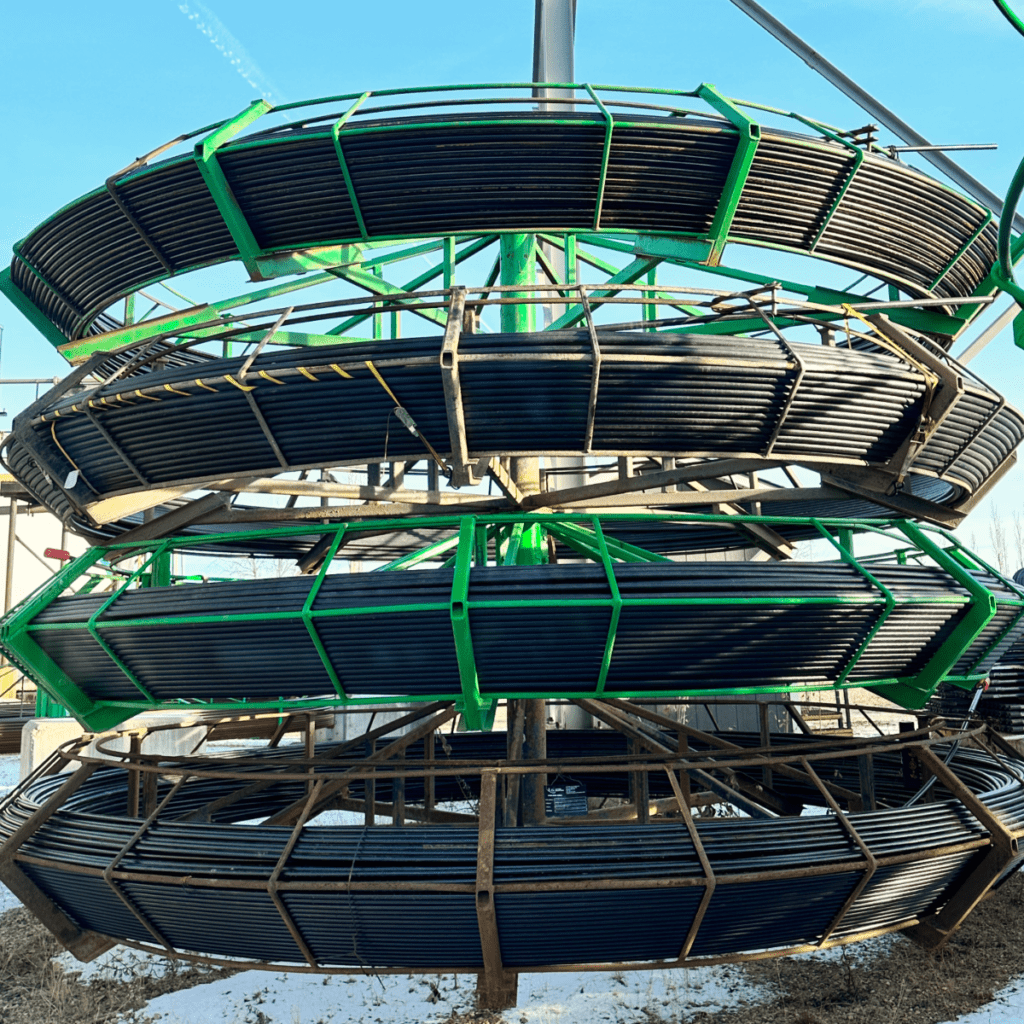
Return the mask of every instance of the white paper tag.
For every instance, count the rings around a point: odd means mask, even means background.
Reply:
[[[63,487],[68,490],[73,488],[77,484],[79,477],[79,470],[74,469],[68,473]]]

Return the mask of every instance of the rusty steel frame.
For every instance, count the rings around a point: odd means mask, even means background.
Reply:
[[[745,292],[631,283],[622,289],[633,293],[601,297],[601,303],[649,306],[687,299],[695,313],[706,306],[709,316],[687,316],[606,325],[605,330],[660,329],[668,333],[744,331],[757,324],[771,329],[797,374],[778,412],[766,449],[730,455],[719,476],[747,470],[732,468],[736,461],[750,461],[757,470],[795,462],[820,471],[829,486],[817,488],[729,487],[715,498],[721,503],[833,499],[850,492],[902,510],[911,501],[911,514],[955,526],[975,497],[955,473],[955,464],[1008,405],[1004,399],[922,335],[919,341],[884,315],[906,305],[897,301],[834,306],[796,299],[780,304],[776,288],[759,287]],[[800,389],[805,367],[799,352],[787,341],[780,327],[848,318],[853,310],[873,332],[868,335],[848,327],[848,333],[877,345],[925,376],[927,394],[922,422],[913,422],[896,455],[884,465],[846,459],[840,465],[826,457],[773,459],[773,449]],[[582,452],[591,453],[602,363],[611,357],[602,355],[590,297],[601,285],[535,284],[523,291],[518,285],[403,292],[369,308],[377,315],[401,307],[446,314],[440,365],[449,430],[450,464],[447,468],[456,486],[471,483],[488,471],[503,452],[469,453],[457,348],[465,320],[487,306],[530,305],[576,296],[591,339],[591,353],[577,357],[593,366]],[[499,483],[505,496],[494,500],[389,487],[279,480],[251,475],[241,477],[201,476],[175,482],[170,488],[178,495],[202,487],[228,494],[249,492],[357,499],[385,505],[375,513],[404,515],[450,507],[613,507],[644,491],[639,505],[707,503],[699,492],[675,492],[671,498],[650,489],[691,482],[692,466],[656,474],[628,475],[617,481],[574,488],[563,494],[520,495]],[[226,342],[236,337],[259,339],[255,350],[247,357],[238,380],[215,373],[196,376],[198,386],[210,390],[225,380],[241,389],[281,471],[308,471],[321,465],[289,462],[262,411],[252,385],[242,379],[266,344],[288,341],[287,322],[304,324],[350,306],[367,306],[364,299],[297,305],[255,313],[266,325],[254,331],[251,317],[242,327],[230,314],[204,323],[200,338],[178,329],[145,341],[138,356],[139,342],[117,351],[115,363],[127,352],[136,370],[173,352],[211,341]],[[953,486],[962,491],[951,507],[891,493],[966,391],[965,378],[996,402],[986,419],[947,457],[942,475],[953,473]],[[96,522],[107,522],[114,509],[150,507],[168,497],[168,485],[152,481],[108,431],[95,409],[123,397],[108,392],[127,371],[123,362],[108,373],[101,369],[109,354],[89,361],[103,381],[82,401],[60,415],[81,412],[142,487],[112,491],[85,505]],[[281,510],[204,509],[204,523],[233,522],[283,516]],[[30,411],[31,429],[55,429],[57,412],[43,402]],[[149,387],[131,389],[133,400],[160,400],[170,386]],[[311,348],[311,365],[286,375],[331,373],[335,364],[321,366]],[[777,538],[760,539],[776,557],[787,557]],[[534,353],[530,359],[573,359],[565,353]],[[362,369],[358,362],[337,364],[339,373]],[[714,459],[721,453],[693,451],[693,458]],[[996,472],[999,477],[1013,464],[1012,452]],[[28,427],[17,435],[31,452]],[[364,514],[347,507],[338,515]],[[491,358],[477,353],[474,362]],[[387,357],[375,361],[386,368]],[[175,512],[174,528],[182,526]]]
[[[338,974],[357,973],[363,968],[319,965],[279,894],[292,891],[411,891],[474,894],[484,956],[484,968],[453,964],[443,970],[480,974],[483,991],[506,991],[515,975],[502,964],[493,897],[505,893],[595,889],[642,890],[701,886],[703,896],[678,957],[671,961],[531,966],[530,971],[550,972],[641,969],[733,963],[837,946],[900,930],[931,949],[943,943],[1017,856],[1021,834],[1008,829],[931,749],[951,732],[940,720],[894,736],[841,740],[831,737],[797,746],[776,740],[759,748],[744,748],[627,700],[579,703],[649,749],[621,757],[461,760],[455,765],[436,761],[429,743],[422,760],[396,760],[412,742],[430,736],[455,713],[453,705],[426,706],[322,753],[286,761],[235,759],[235,768],[259,764],[263,773],[233,771],[203,759],[142,754],[136,741],[125,751],[110,748],[114,732],[67,742],[34,774],[33,779],[75,762],[80,767],[0,848],[0,875],[66,946],[86,960],[108,948],[115,940],[78,930],[25,875],[18,862],[103,878],[158,944],[128,941],[125,945],[211,965],[271,967],[276,970]],[[570,770],[573,774],[666,772],[674,795],[653,805],[656,813],[673,810],[682,816],[703,871],[700,877],[649,879],[593,878],[575,881],[495,883],[493,879],[494,830],[501,804],[498,780]],[[343,785],[358,780],[451,776],[481,777],[479,813],[476,817],[434,810],[428,797],[419,818],[477,830],[478,856],[475,883],[282,881],[282,872],[305,824],[322,811],[339,805],[355,809],[364,803],[337,796]],[[176,793],[192,779],[216,778],[243,783],[242,789],[215,802],[219,810],[244,793],[285,781],[306,781],[306,795],[271,818],[289,828],[289,837],[269,878],[230,881],[125,870],[118,867],[126,854],[152,826]],[[719,772],[735,782],[745,769],[768,770],[812,783],[861,854],[839,862],[716,876],[700,839],[690,808],[707,802],[707,774]],[[881,857],[874,854],[843,810],[860,810],[861,795],[823,780],[813,762],[838,758],[861,758],[897,750],[907,751],[982,823],[989,835],[939,848]],[[125,894],[121,883],[133,881],[267,892],[306,961],[306,966],[208,956],[175,949]],[[859,872],[860,878],[817,943],[765,951],[694,958],[688,955],[717,886],[845,873]],[[169,792],[154,806],[105,869],[65,864],[20,852],[21,845],[75,793],[100,766],[118,765],[134,777],[175,779]],[[880,868],[977,850],[969,875],[939,913],[880,929],[833,938],[846,913]],[[369,743],[369,756],[331,777],[317,773],[334,759]],[[1010,750],[984,725],[966,728],[963,738]],[[676,750],[656,740],[643,724],[673,731],[680,741]],[[556,820],[550,827],[620,819],[598,813],[593,817]],[[688,751],[688,739],[700,739],[718,751],[713,757]],[[372,805],[371,812],[396,815],[394,805]],[[373,751],[378,738],[399,733],[386,747]],[[82,752],[89,742],[96,743],[97,755]],[[747,806],[751,789],[745,787],[739,802]],[[779,706],[798,716],[790,701]],[[401,969],[382,968],[378,973],[404,973]],[[634,804],[631,816],[645,820]],[[197,811],[186,820],[205,820]],[[766,786],[761,799],[772,799]]]

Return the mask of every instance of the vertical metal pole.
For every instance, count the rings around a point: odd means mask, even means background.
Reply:
[[[506,709],[507,719],[507,759],[512,763],[523,759],[525,720],[525,700],[508,700]],[[503,823],[507,826],[514,826],[519,823],[520,789],[523,776],[516,774],[505,776],[505,800],[503,814]]]
[[[760,736],[761,746],[767,750],[771,745],[771,734],[769,718],[769,705],[763,700],[758,702]],[[771,787],[773,783],[773,778],[771,768],[766,766],[762,770],[762,778],[764,786]]]
[[[132,817],[138,817],[139,812],[141,772],[136,767],[127,771],[127,783],[128,787],[127,800],[127,816]],[[130,754],[138,756],[141,751],[141,737],[137,732],[133,732],[130,737]]]
[[[431,774],[425,778],[425,792],[424,805],[428,820],[435,805],[435,776]],[[424,758],[426,767],[433,768],[435,752],[435,732],[430,732],[425,738]]]
[[[364,779],[364,825],[371,828],[375,823],[376,784],[373,776]],[[368,758],[373,756],[376,748],[376,740],[367,740],[366,749]]]
[[[7,546],[7,555],[5,585],[4,612],[9,611],[12,603],[14,556],[16,539],[17,500],[12,496],[9,502],[9,516]]]
[[[523,756],[526,760],[546,758],[547,702],[539,699],[523,700],[524,712]],[[546,775],[541,773],[523,775],[521,786],[522,802],[522,820],[524,825],[536,825],[543,824],[545,820],[544,791],[547,781]]]
[[[501,284],[531,286],[536,283],[535,238],[533,234],[502,235],[501,242]],[[540,700],[525,700],[524,705],[524,718],[523,758],[530,759],[546,757],[547,702]],[[544,789],[547,777],[539,773],[524,776],[521,786],[523,824],[541,824],[544,820]],[[501,329],[503,333],[522,333],[534,330],[535,306],[531,303],[501,305]],[[517,486],[526,494],[540,491],[539,458],[514,458],[511,465],[511,474]],[[527,537],[524,531],[524,561],[533,562],[530,552],[540,548],[540,537]],[[528,293],[504,292],[502,298],[511,298]]]
[[[536,283],[536,269],[535,256],[536,236],[532,234],[509,234],[501,236],[500,246],[501,268],[501,285],[506,286],[523,285],[527,290],[521,293],[515,291],[502,293],[502,298],[514,298],[527,295]],[[534,331],[535,307],[533,303],[501,305],[500,312],[500,323],[503,334]]]

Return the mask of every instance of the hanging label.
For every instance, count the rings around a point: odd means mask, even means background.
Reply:
[[[71,489],[75,487],[79,478],[79,470],[75,469],[69,472],[66,478],[64,486],[65,489]]]
[[[568,817],[585,816],[588,812],[587,797],[585,784],[578,782],[561,782],[553,785],[545,786],[545,813],[547,817]]]

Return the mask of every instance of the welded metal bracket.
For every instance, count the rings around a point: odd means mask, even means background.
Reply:
[[[583,451],[589,454],[592,450],[595,420],[599,390],[602,356],[598,337],[589,300],[585,288],[579,291],[581,304],[584,312],[591,343],[592,355],[592,375],[588,406],[588,412],[583,444]]]
[[[467,290],[463,287],[453,287],[443,341],[439,359],[443,384],[451,453],[452,483],[456,486],[468,486],[476,483],[470,463],[460,380],[458,348],[462,330]]]
[[[963,377],[957,368],[934,354],[899,327],[883,314],[873,314],[866,318],[877,332],[906,356],[907,361],[925,374],[928,387],[927,396],[922,412],[920,428],[907,438],[896,453],[882,469],[900,481],[965,393]]]
[[[991,890],[998,881],[1021,860],[1017,837],[987,805],[983,803],[931,749],[920,746],[910,746],[909,751],[928,771],[968,809],[989,832],[991,846],[976,857],[969,873],[945,905],[937,912],[904,930],[904,934],[927,949],[934,950],[941,948],[974,908]]]

